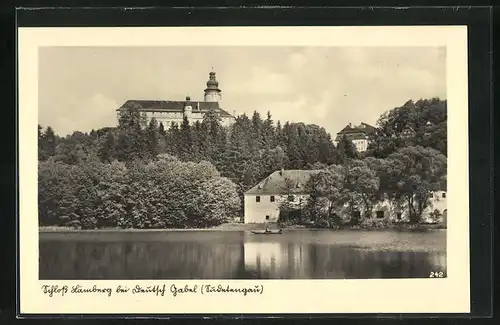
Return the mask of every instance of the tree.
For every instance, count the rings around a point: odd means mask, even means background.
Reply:
[[[252,129],[251,127],[252,135],[251,150],[258,150],[258,148],[262,148],[263,147],[265,143],[264,136],[264,123],[262,119],[260,114],[256,111],[254,111],[251,121],[252,123]]]
[[[221,124],[220,116],[218,114],[214,109],[210,109],[210,111],[206,113],[203,120],[202,125],[205,124],[204,128],[208,131],[208,136],[206,139],[208,145],[206,147],[206,155],[209,160],[218,166],[220,165],[220,162],[227,143],[227,133],[225,129]]]
[[[264,145],[267,148],[273,148],[277,145],[275,128],[274,127],[274,122],[273,122],[271,113],[268,111],[266,120],[263,123],[262,130],[262,134]]]
[[[72,165],[51,160],[39,163],[39,206],[40,225],[61,225],[92,229],[103,227],[142,228],[158,228],[209,227],[225,222],[234,216],[240,205],[236,185],[228,179],[221,176],[212,164],[205,162],[196,163],[182,162],[175,158],[162,156],[158,161],[146,161],[134,160],[126,165],[120,162],[104,163],[96,161],[85,161]]]
[[[347,167],[342,170],[345,172],[345,189],[351,203],[353,206],[361,207],[364,213],[364,217],[370,217],[371,215],[374,203],[379,199],[379,192],[380,180],[375,170],[371,169],[367,162],[360,160],[353,160],[348,163]],[[360,220],[353,214],[350,222],[354,225],[359,224]]]
[[[331,165],[326,169],[312,175],[306,185],[307,192],[310,197],[306,206],[306,214],[310,216],[310,218],[316,222],[320,222],[322,218],[326,224],[330,225],[336,223],[340,223],[336,215],[336,210],[344,205],[346,201],[346,197],[344,189],[345,179],[345,167],[338,165]]]
[[[158,132],[161,136],[165,137],[166,135],[166,131],[163,123],[161,122],[160,121],[158,128]]]
[[[346,164],[349,160],[358,158],[357,157],[357,152],[355,147],[353,143],[344,135],[340,140],[340,141],[337,147],[337,164]]]
[[[46,160],[50,157],[54,156],[56,151],[57,141],[57,137],[53,129],[49,125],[43,133],[42,128],[39,124],[38,126],[38,156],[39,160]]]
[[[158,128],[158,124],[155,118],[152,118],[146,130],[146,134],[148,150],[148,153],[150,157],[156,158],[159,152],[159,139],[161,135],[160,134]]]
[[[382,131],[369,146],[368,154],[380,158],[385,158],[400,148],[407,146],[416,146],[431,147],[439,151],[446,156],[447,152],[447,101],[436,98],[430,99],[421,99],[415,102],[410,100],[400,107],[396,107],[380,116],[377,122],[378,128]]]
[[[192,161],[193,145],[193,136],[188,118],[184,115],[183,121],[180,127],[179,138],[179,142],[181,145],[179,148],[179,156],[182,160],[187,161]]]
[[[99,159],[103,162],[112,162],[115,156],[115,138],[112,132],[109,132],[100,140],[98,148],[98,155]]]
[[[411,223],[419,223],[423,212],[428,205],[432,191],[438,190],[442,186],[443,178],[446,177],[447,163],[446,157],[437,150],[430,148],[424,148],[420,146],[415,146],[401,149],[389,156],[387,165],[387,194],[394,200],[404,200],[408,206],[410,219]]]
[[[120,112],[116,141],[116,158],[121,161],[132,161],[136,159],[146,159],[150,157],[148,150],[147,138],[143,128],[144,118],[141,114],[139,105],[134,105]]]
[[[48,157],[45,152],[44,149],[44,141],[43,128],[39,123],[38,126],[38,160],[40,160],[42,161],[47,159]]]

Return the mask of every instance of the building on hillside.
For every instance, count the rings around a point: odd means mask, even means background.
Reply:
[[[414,137],[416,135],[416,131],[410,126],[406,126],[401,132],[401,133],[400,137],[404,139],[408,139]]]
[[[274,172],[245,193],[244,194],[244,223],[255,223],[278,222],[280,213],[280,205],[284,200],[288,200],[292,204],[300,205],[304,203],[308,196],[305,190],[305,185],[313,174],[320,172],[317,170],[280,170]]]
[[[351,141],[354,145],[358,152],[363,152],[367,150],[369,144],[373,139],[379,132],[377,128],[365,123],[362,123],[358,126],[354,126],[350,123],[345,127],[341,131],[337,133],[337,136],[335,140],[335,145],[338,145],[343,136],[346,136],[347,140]]]
[[[305,188],[305,186],[311,176],[321,171],[318,170],[281,170],[274,172],[245,193],[244,194],[244,223],[260,223],[275,222],[279,221],[281,203],[287,200],[298,209],[306,204],[309,196]],[[397,205],[388,200],[384,200],[375,204],[370,215],[363,219],[402,221],[409,221],[409,210],[405,204]],[[423,212],[421,221],[428,222],[436,221],[446,223],[447,215],[447,203],[445,190],[441,190],[433,192],[428,206]],[[354,217],[366,216],[364,212],[361,208],[351,210],[347,204],[335,211],[341,218],[348,219],[350,213],[354,213]],[[433,220],[432,215],[435,210],[439,212],[440,216],[437,220]]]
[[[185,115],[190,123],[201,122],[206,114],[212,110],[219,116],[222,125],[229,126],[234,123],[235,117],[229,113],[220,106],[221,94],[221,90],[217,81],[215,72],[210,72],[204,93],[204,101],[192,101],[189,95],[184,101],[144,100],[127,100],[117,111],[119,117],[122,112],[133,107],[137,107],[142,115],[146,117],[148,122],[153,118],[162,123],[166,129],[173,123],[181,124]]]

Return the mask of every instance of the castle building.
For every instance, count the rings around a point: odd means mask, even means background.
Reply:
[[[221,94],[221,90],[219,87],[219,83],[216,79],[216,74],[212,71],[209,75],[209,79],[206,84],[206,88],[204,91],[204,101],[192,101],[189,96],[183,101],[144,100],[128,100],[117,110],[118,116],[124,111],[133,107],[137,107],[143,116],[147,118],[148,123],[153,118],[162,123],[166,129],[173,123],[181,124],[185,115],[191,124],[197,121],[202,121],[206,113],[213,111],[219,116],[222,126],[229,126],[234,123],[235,117],[229,113],[220,106]]]
[[[354,126],[350,123],[338,133],[334,142],[336,146],[344,136],[353,143],[356,148],[357,152],[363,152],[367,150],[369,144],[373,138],[378,133],[378,129],[366,123],[362,123],[358,126]]]

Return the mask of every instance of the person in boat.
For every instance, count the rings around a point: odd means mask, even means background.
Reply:
[[[270,224],[266,224],[265,231],[265,233],[269,233],[270,232],[269,225]]]

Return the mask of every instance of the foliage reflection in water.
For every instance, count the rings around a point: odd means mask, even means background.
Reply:
[[[309,231],[299,230],[273,236],[253,235],[242,232],[205,232],[109,233],[40,233],[40,279],[326,279],[405,278],[428,277],[431,272],[446,272],[446,231],[432,231],[421,233],[386,231]]]

